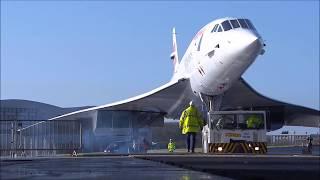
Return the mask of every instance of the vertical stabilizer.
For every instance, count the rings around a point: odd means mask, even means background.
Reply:
[[[176,35],[175,29],[174,27],[172,31],[173,43],[172,52],[170,56],[171,59],[173,63],[174,69],[174,73],[176,73],[178,71],[179,61],[177,48]]]

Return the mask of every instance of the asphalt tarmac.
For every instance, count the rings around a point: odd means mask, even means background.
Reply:
[[[194,154],[173,154],[169,155],[155,154],[151,155],[137,155],[134,157],[176,166],[197,171],[208,172],[212,174],[219,175],[236,179],[291,179],[289,180],[298,179],[302,179],[309,180],[311,179],[320,180],[320,156],[302,155],[243,155],[239,154],[235,155],[216,155]]]
[[[0,179],[42,179],[40,180],[53,179],[129,179],[143,179],[145,178],[154,180],[171,179],[183,180],[202,179],[214,179],[218,180],[231,179],[303,179],[307,180],[320,179],[320,156],[293,155],[209,155],[198,153],[194,154],[176,153],[171,154],[151,154],[129,155],[107,155],[100,154],[98,155],[90,154],[90,156],[83,155],[79,157],[26,158],[16,159],[0,159]]]
[[[63,157],[41,158],[33,158],[5,160],[5,159],[0,160],[0,180],[11,179],[27,179],[44,180],[53,179],[57,180],[62,179],[103,179],[110,180],[108,179],[123,180],[138,180],[142,179],[155,180],[186,180],[201,179],[205,180],[209,179],[224,180],[230,179],[224,177],[218,176],[204,172],[181,168],[162,163],[139,159],[129,156],[101,156],[79,157]]]

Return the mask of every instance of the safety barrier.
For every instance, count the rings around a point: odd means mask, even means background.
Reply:
[[[294,135],[282,134],[280,135],[268,135],[267,137],[267,141],[268,145],[275,146],[287,146],[285,145],[299,146],[303,145],[307,143],[307,137],[308,139],[309,135]],[[320,145],[320,141],[319,135],[311,135],[311,136],[313,139],[312,143],[314,144],[312,145]]]
[[[1,120],[0,123],[0,156],[5,157],[30,156],[47,156],[59,154],[64,153],[71,153],[75,150],[81,149],[82,140],[81,137],[81,124],[77,121],[70,120],[56,121],[45,121],[33,120],[23,121]]]

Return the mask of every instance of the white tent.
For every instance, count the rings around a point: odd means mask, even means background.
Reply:
[[[283,134],[294,135],[307,135],[316,134],[320,135],[320,128],[318,127],[313,127],[295,126],[284,126],[281,128],[273,131],[267,132],[267,135],[279,135]]]

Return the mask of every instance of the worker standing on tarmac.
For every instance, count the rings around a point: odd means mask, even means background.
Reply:
[[[312,141],[313,139],[311,135],[307,138],[308,144],[307,145],[307,149],[308,153],[311,153],[312,155]]]
[[[171,154],[175,149],[175,144],[172,140],[171,138],[168,144],[168,150]]]
[[[187,136],[187,148],[189,153],[190,151],[191,148],[191,152],[194,153],[194,151],[196,140],[196,133],[200,131],[202,129],[203,125],[203,121],[196,107],[194,106],[192,101],[191,100],[189,105],[190,105],[187,109],[182,112],[179,123],[179,128],[182,129],[182,134],[186,134]],[[192,140],[191,146],[190,148],[190,140]]]

